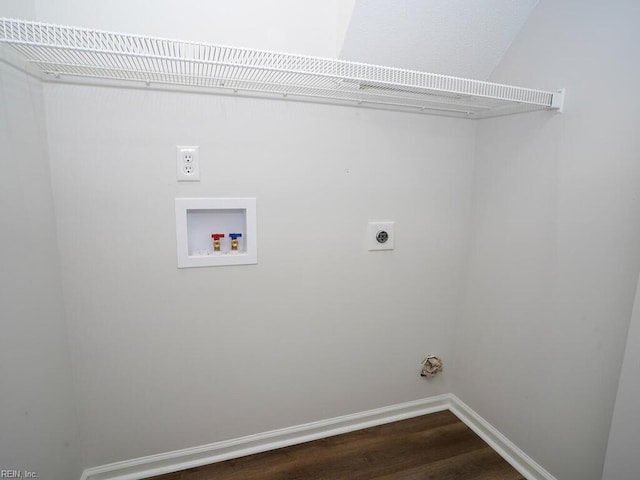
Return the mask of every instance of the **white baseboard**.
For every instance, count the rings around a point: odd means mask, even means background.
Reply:
[[[214,443],[207,445],[149,456],[87,469],[83,472],[81,480],[138,480],[262,452],[341,434],[440,411],[449,410],[468,426],[528,480],[557,480],[453,394],[442,395],[353,414]]]
[[[124,461],[84,470],[81,480],[139,480],[155,476],[271,450],[397,421],[448,409],[450,404],[450,395],[445,394],[438,396],[325,420],[214,443],[207,445]]]
[[[521,474],[528,480],[557,480],[553,476],[509,440],[490,424],[457,397],[451,393],[450,400],[449,410],[453,413],[489,445]]]

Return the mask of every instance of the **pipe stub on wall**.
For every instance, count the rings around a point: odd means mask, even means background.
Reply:
[[[438,356],[434,355],[428,355],[423,359],[422,363],[421,376],[432,378],[433,377],[443,370],[443,362]]]

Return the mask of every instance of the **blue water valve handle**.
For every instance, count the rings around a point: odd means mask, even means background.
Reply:
[[[238,250],[239,245],[238,238],[242,237],[242,233],[230,233],[229,236],[231,239],[231,249],[232,253],[236,253]]]

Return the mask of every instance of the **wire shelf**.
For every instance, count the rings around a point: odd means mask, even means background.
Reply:
[[[550,92],[430,73],[347,61],[182,41],[56,25],[12,19],[0,18],[0,42],[11,46],[28,65],[36,67],[45,77],[65,80],[65,76],[143,82],[148,85],[165,84],[284,96],[290,98],[311,98],[315,100],[472,118],[482,118],[538,110],[560,110],[563,92]]]

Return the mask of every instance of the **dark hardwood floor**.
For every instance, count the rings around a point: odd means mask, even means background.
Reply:
[[[165,475],[153,477],[153,480],[363,480],[523,480],[524,478],[463,423],[449,411],[436,413],[267,452]]]

